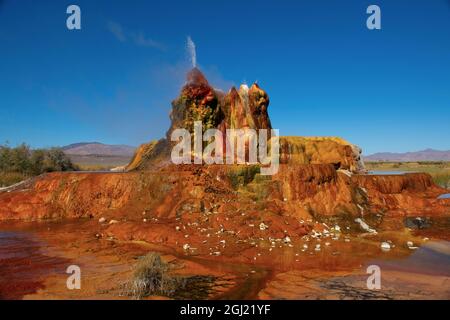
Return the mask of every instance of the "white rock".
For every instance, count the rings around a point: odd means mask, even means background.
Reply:
[[[351,173],[349,170],[340,169],[336,171],[341,172],[349,177],[353,176],[352,175],[352,171]]]
[[[375,234],[378,232],[374,229],[370,228],[370,226],[360,218],[356,218],[358,219],[355,219],[355,223],[356,221],[364,231]]]
[[[318,232],[314,230],[312,230],[312,233],[311,237],[314,238],[318,238],[322,236],[322,233]]]
[[[183,247],[184,250],[189,250],[190,246],[189,244],[184,244]]]
[[[284,243],[290,243],[291,241],[290,237],[288,236],[287,236],[283,239]]]
[[[357,204],[357,206],[360,210],[361,213],[364,213],[364,209],[361,205]]]
[[[261,222],[259,226],[260,230],[263,231],[269,228],[268,227],[268,226],[262,222]]]
[[[385,251],[389,251],[391,249],[391,245],[387,242],[382,242],[381,245],[380,244],[382,250]]]
[[[407,243],[406,243],[408,247],[413,247],[414,245],[415,244],[411,241],[407,241]]]
[[[106,220],[104,217],[102,217],[99,219],[99,223],[103,223],[107,221]]]

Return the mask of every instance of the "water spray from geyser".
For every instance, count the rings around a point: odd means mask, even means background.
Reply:
[[[193,68],[195,68],[197,67],[196,48],[195,44],[192,40],[190,36],[188,36],[187,39],[187,49],[189,53],[191,62]]]

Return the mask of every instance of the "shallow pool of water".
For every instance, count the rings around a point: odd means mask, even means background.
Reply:
[[[393,269],[411,273],[426,274],[441,275],[449,277],[450,275],[450,242],[446,241],[433,241],[423,245],[417,249],[413,251],[413,253],[404,259],[377,260],[369,262],[369,264],[375,264],[388,269]]]
[[[67,260],[59,257],[49,256],[43,253],[41,249],[45,244],[38,240],[30,234],[25,232],[0,231],[0,299],[21,299],[24,295],[36,292],[36,290],[44,288],[43,283],[43,279],[50,275],[63,273],[68,264]]]
[[[440,199],[450,199],[450,193],[445,194],[441,195],[437,198]]]
[[[340,282],[345,282],[344,295],[348,293],[346,288],[357,280],[342,278],[338,270],[360,270],[362,266],[375,264],[381,266],[387,286],[395,286],[387,293],[396,299],[396,291],[409,293],[410,288],[416,285],[415,279],[420,275],[426,283],[429,277],[450,277],[450,242],[442,241],[430,241],[414,251],[394,249],[387,253],[380,252],[379,244],[374,245],[360,239],[352,238],[351,242],[339,241],[332,241],[330,246],[323,245],[321,251],[301,252],[299,247],[280,248],[273,257],[279,270],[270,267],[204,259],[200,257],[180,257],[186,261],[197,263],[209,269],[235,275],[238,285],[223,294],[220,299],[244,299],[255,298],[273,277],[276,273],[291,269],[294,265],[304,285],[304,273],[312,270],[317,273],[318,282],[325,281],[327,277],[336,276]],[[67,266],[71,264],[86,266],[85,273],[92,285],[93,291],[100,282],[93,282],[100,275],[107,274],[108,279],[120,282],[122,278],[117,278],[118,272],[124,268],[129,269],[134,262],[133,257],[141,255],[136,252],[127,259],[117,262],[114,256],[122,252],[96,241],[92,243],[92,230],[86,226],[92,222],[77,222],[32,224],[28,227],[0,227],[0,298],[19,299],[40,289],[42,293],[67,298],[67,292],[61,290],[58,286],[44,287],[45,279],[59,274],[64,277]],[[76,234],[78,239],[86,237],[86,241],[75,242],[70,246],[55,246],[54,238],[59,238],[64,234]],[[157,245],[147,244],[142,246],[142,252],[159,251]],[[274,298],[281,298],[285,288],[290,288],[290,282],[275,293]],[[334,291],[325,286],[318,289],[317,297],[325,293]],[[300,298],[303,288],[295,288],[295,294]],[[399,273],[404,279],[399,282],[394,279]],[[65,242],[72,243],[72,237],[65,238]],[[429,295],[433,295],[437,289],[432,288]],[[71,261],[67,260],[64,256],[71,256]],[[443,290],[447,290],[447,285],[443,285]],[[358,283],[366,284],[364,279]],[[417,293],[418,298],[425,296]],[[365,276],[366,266],[362,270]],[[311,248],[317,243],[310,243]],[[84,249],[79,251],[80,244]],[[115,259],[105,259],[110,256]],[[117,266],[118,270],[111,268]]]

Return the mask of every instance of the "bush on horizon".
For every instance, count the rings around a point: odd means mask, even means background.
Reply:
[[[7,145],[0,145],[0,187],[10,185],[21,181],[27,178],[47,172],[62,171],[73,171],[78,169],[65,154],[60,148],[38,149],[33,150],[27,145],[23,143],[14,148]]]

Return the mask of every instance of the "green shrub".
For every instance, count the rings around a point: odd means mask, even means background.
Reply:
[[[435,173],[431,174],[434,182],[441,187],[450,189],[450,172],[438,172],[440,173]]]
[[[250,166],[239,166],[236,168],[230,170],[228,174],[228,177],[233,188],[237,189],[241,186],[245,186],[253,181],[258,173],[260,173],[260,167],[257,165],[252,165]]]
[[[12,148],[7,145],[0,145],[0,184],[9,185],[18,182],[17,179],[24,179],[47,172],[58,171],[70,171],[77,170],[77,168],[65,154],[61,149],[57,148],[32,150],[27,144],[22,144],[14,148]]]
[[[27,177],[20,173],[10,172],[0,172],[0,188],[10,186],[22,181],[26,179]]]

